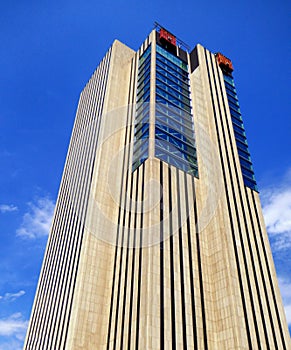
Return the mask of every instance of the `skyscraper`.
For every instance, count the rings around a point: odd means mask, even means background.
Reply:
[[[137,52],[116,40],[110,48],[81,93],[52,225],[37,289],[24,349],[290,349],[290,340],[269,243],[265,228],[253,169],[233,77],[232,61],[220,53],[214,54],[198,44],[193,50],[166,29],[157,24]]]

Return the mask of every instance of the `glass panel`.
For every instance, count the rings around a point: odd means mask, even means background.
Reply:
[[[173,78],[169,79],[169,77],[163,75],[157,72],[156,75],[157,80],[158,80],[167,85],[177,90],[183,94],[187,96],[189,96],[189,89],[188,85],[182,82],[181,80]]]
[[[256,191],[258,191],[256,184],[257,183],[253,180],[249,179],[246,177],[244,177],[244,184],[248,187]]]
[[[234,92],[235,94],[236,92],[235,86],[234,86],[230,84],[226,81],[225,80],[225,84],[226,88]]]
[[[242,171],[243,175],[244,175],[254,180],[254,175],[253,171],[251,171],[243,167],[242,166]]]
[[[231,97],[237,98],[236,92],[231,89],[230,89],[228,84],[225,84],[226,90],[228,96],[233,96]]]
[[[228,100],[230,108],[236,112],[240,113],[240,109],[239,106],[238,106],[234,104],[230,101]]]
[[[139,60],[139,64],[142,64],[146,58],[150,55],[151,51],[151,45],[149,45],[147,49],[146,49],[142,55]]]
[[[149,111],[150,91],[150,78],[151,56],[151,50],[150,45],[140,58],[139,61],[138,80],[138,84],[136,100],[136,113],[134,137],[133,157],[133,161],[132,170],[134,171],[148,156],[148,149],[149,127],[148,121],[149,119]]]
[[[174,119],[171,118],[160,114],[156,114],[156,123],[157,125],[161,124],[168,125],[173,129],[177,130],[191,139],[193,139],[193,130],[190,129],[185,127],[185,125],[177,123]]]
[[[234,132],[235,136],[235,138],[246,144],[247,144],[246,137],[245,136],[240,134],[241,133]]]
[[[139,71],[138,78],[138,82],[139,82],[144,79],[145,76],[149,73],[150,69],[150,61],[149,63],[145,65],[143,69]]]
[[[243,177],[245,185],[257,191],[257,188],[253,170],[250,156],[245,133],[241,115],[237,96],[233,78],[230,76],[225,74],[224,77],[225,84],[230,111],[232,117],[232,121],[239,157]]]
[[[148,75],[144,76],[144,79],[141,79],[138,85],[137,90],[138,95],[139,93],[143,88],[150,80],[150,74],[146,74]]]
[[[232,109],[230,109],[231,115],[236,117],[238,119],[242,121],[242,117],[240,113]]]
[[[227,75],[224,75],[224,80],[230,84],[230,85],[234,87],[234,82],[233,78]]]
[[[148,157],[148,152],[147,150],[136,160],[134,160],[132,168],[132,171],[136,170],[136,168],[142,164]]]
[[[142,140],[136,142],[136,146],[134,150],[134,158],[137,159],[146,151],[148,147],[148,143],[146,141]]]
[[[186,110],[186,111],[190,112],[191,110],[190,106],[185,104],[186,103],[181,102],[181,101],[165,91],[157,87],[156,91],[157,95],[157,102],[163,102],[159,100],[158,99],[158,95],[162,97],[168,101],[174,106],[177,106],[181,108]]]
[[[181,156],[181,154],[173,152],[170,146],[167,150],[164,145],[159,145],[158,140],[156,140],[156,145],[155,149],[156,151],[155,156],[167,162],[168,163],[173,165],[187,172],[190,170],[197,169],[196,163],[196,159],[194,158],[186,157],[184,154],[184,160]]]
[[[147,132],[147,137],[145,134],[147,130],[148,132],[149,126],[149,124],[147,123],[139,123],[141,124],[137,124],[136,127],[135,135],[136,139],[139,139],[148,137],[148,133]]]
[[[190,105],[190,100],[188,96],[189,96],[189,92],[187,92],[178,86],[174,84],[171,86],[167,84],[159,79],[157,79],[156,82],[157,86],[161,87],[161,88],[170,93],[174,96],[182,100]]]
[[[248,152],[244,152],[242,149],[238,148],[238,150],[239,156],[244,158],[249,161],[251,161],[250,154]]]
[[[155,155],[168,163],[193,175],[197,176],[197,160],[193,129],[193,118],[191,114],[191,110],[188,71],[187,73],[188,65],[175,56],[169,53],[161,48],[157,47],[156,64],[156,115],[155,140],[156,146]]]
[[[166,74],[167,75],[163,74],[156,72],[156,77],[161,80],[165,83],[169,85],[169,86],[178,87],[178,86],[183,89],[185,94],[188,95],[189,93],[189,85],[176,77],[172,75]]]
[[[245,158],[240,157],[240,164],[245,167],[253,171],[252,163],[251,162],[244,159]]]
[[[229,94],[228,99],[229,101],[238,106],[239,106],[239,102],[238,102],[237,98],[235,98],[230,95]]]
[[[190,145],[187,141],[190,141],[185,138],[185,136],[183,141],[182,137],[180,140],[177,136],[177,132],[175,136],[175,134],[169,134],[166,130],[162,130],[161,125],[157,126],[156,126],[155,130],[156,138],[166,141],[173,145],[173,150],[178,149],[184,153],[186,153],[191,156],[196,156],[195,144]]]
[[[148,83],[141,92],[141,93],[138,94],[137,98],[137,102],[138,102],[142,99],[146,99],[147,96],[150,92],[150,84]]]
[[[186,126],[192,129],[193,124],[193,120],[192,115],[187,112],[180,109],[181,108],[170,107],[166,106],[166,100],[164,100],[163,99],[164,103],[160,103],[156,105],[156,110],[157,110],[165,115],[169,116],[174,119],[181,123],[186,124]]]
[[[244,131],[243,127],[240,127],[235,124],[234,125],[234,120],[232,120],[233,124],[233,126],[234,130],[242,134],[245,134]]]
[[[151,59],[150,55],[140,66],[139,64],[139,74],[145,69],[143,68],[150,66]]]
[[[235,118],[232,118],[232,120],[233,124],[237,125],[241,128],[242,128],[244,132],[244,128],[243,123]]]
[[[236,139],[237,147],[238,147],[244,151],[247,152],[249,152],[248,148],[248,144],[247,146],[246,144],[241,142],[240,140]]]
[[[140,108],[139,112],[136,115],[135,124],[142,123],[140,122],[145,122],[149,120],[149,103],[144,103],[143,108]]]
[[[138,111],[140,107],[143,106],[144,103],[146,102],[150,102],[150,90],[148,90],[146,94],[143,96],[141,96],[141,97],[137,103],[137,109]]]
[[[188,67],[187,63],[186,63],[177,57],[165,50],[161,47],[158,44],[156,47],[157,53],[161,55],[167,59],[167,61],[170,61],[179,67],[186,71],[188,71]]]
[[[186,83],[189,83],[188,74],[177,67],[176,67],[173,65],[171,66],[162,61],[161,62],[158,58],[156,62],[157,64],[157,71],[161,71],[159,70],[161,69],[172,74],[172,75],[176,76],[180,79]]]

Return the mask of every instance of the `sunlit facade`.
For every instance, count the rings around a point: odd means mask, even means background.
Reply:
[[[118,41],[114,42],[81,93],[52,225],[37,289],[24,349],[133,349],[290,349],[290,339],[269,243],[265,227],[256,183],[234,81],[232,62],[222,54],[214,54],[199,44],[192,50],[184,43],[162,27],[157,25],[136,52]]]

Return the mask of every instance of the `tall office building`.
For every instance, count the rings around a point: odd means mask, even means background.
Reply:
[[[232,62],[220,53],[214,54],[198,44],[193,50],[157,24],[137,52],[115,40],[81,94],[55,211],[36,294],[24,349],[141,349],[290,349],[290,340],[269,243],[265,227],[234,81]]]

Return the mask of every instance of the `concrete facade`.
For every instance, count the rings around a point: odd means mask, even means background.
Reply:
[[[188,64],[190,91],[199,176],[194,176],[155,157],[156,93],[156,49],[158,34],[154,29],[136,53],[119,41],[115,41],[85,87],[81,94],[53,220],[27,334],[24,349],[143,349],[290,349],[290,339],[258,193],[244,184],[223,74],[214,54],[199,45],[195,49],[195,54],[176,52]],[[148,157],[133,171],[132,167],[135,137],[139,59],[151,44]]]

